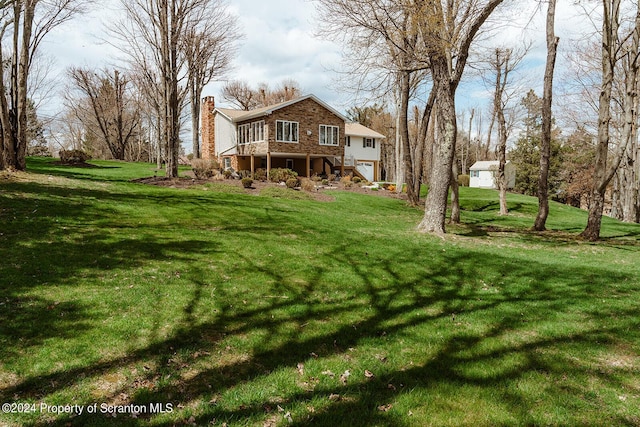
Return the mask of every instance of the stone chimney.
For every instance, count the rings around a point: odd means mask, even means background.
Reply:
[[[215,101],[213,96],[203,97],[201,104],[200,121],[201,119],[201,155],[203,159],[216,159],[215,144],[215,139],[214,116],[213,111],[215,107]]]

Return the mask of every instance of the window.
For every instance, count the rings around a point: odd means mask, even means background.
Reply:
[[[337,126],[324,125],[320,125],[319,132],[319,141],[320,145],[331,145],[335,146],[339,145],[339,127]]]
[[[224,158],[223,159],[224,169],[228,169],[231,168],[231,159],[230,157],[226,157]]]
[[[470,173],[470,177],[478,178],[479,176],[479,170],[471,170]]]
[[[264,121],[260,121],[256,122],[244,124],[238,126],[238,144],[246,144],[254,142],[259,142],[264,141]]]
[[[350,147],[351,145],[351,140],[350,136],[346,136],[345,139],[345,143],[347,147]]]
[[[238,143],[241,144],[246,144],[250,142],[249,139],[249,130],[250,124],[244,124],[238,126]]]
[[[254,142],[260,142],[264,141],[264,128],[265,122],[263,121],[253,122],[252,124],[254,136]]]
[[[363,148],[375,148],[375,139],[373,138],[365,138],[363,142]]]
[[[284,121],[276,121],[276,142],[289,142],[296,143],[299,141],[298,136],[298,122]]]

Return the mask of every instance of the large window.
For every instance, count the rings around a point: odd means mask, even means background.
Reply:
[[[296,143],[299,141],[298,136],[298,129],[299,125],[298,122],[286,121],[276,121],[276,142],[287,142]]]
[[[319,141],[320,145],[331,145],[335,146],[339,145],[339,127],[337,126],[324,125],[320,125],[319,132]]]
[[[238,126],[238,144],[246,144],[254,142],[260,142],[264,141],[264,121],[260,121],[256,122],[244,124]]]

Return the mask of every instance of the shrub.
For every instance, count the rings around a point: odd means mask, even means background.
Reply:
[[[269,177],[270,181],[278,183],[281,182],[287,182],[291,178],[297,178],[298,174],[294,171],[290,169],[284,168],[275,168],[270,170]]]
[[[233,173],[231,170],[227,169],[223,171],[223,175],[225,179],[230,179],[232,177]]]
[[[460,186],[469,187],[470,183],[470,175],[464,174],[460,174],[462,175],[458,175],[458,185]]]
[[[356,184],[358,184],[362,182],[361,178],[357,176],[355,176],[354,178],[353,176],[352,182]]]
[[[245,177],[241,179],[242,184],[244,188],[251,188],[254,180],[248,177]]]
[[[286,182],[286,187],[292,189],[293,189],[299,186],[299,180],[296,178],[289,178]]]
[[[312,179],[304,178],[303,178],[300,185],[303,190],[306,191],[311,192],[315,191],[316,187],[315,183]]]
[[[75,150],[61,150],[59,153],[61,163],[72,164],[80,164],[84,163],[92,157],[82,150],[73,149]]]
[[[326,185],[325,186],[329,185],[329,181],[328,179],[324,179],[321,181],[322,185]]]
[[[321,177],[316,174],[315,174],[310,178],[315,182],[319,182],[321,181]]]
[[[260,169],[256,169],[254,173],[254,179],[261,181],[265,181],[267,180],[267,176],[266,169],[258,168]]]
[[[197,179],[208,179],[214,176],[215,172],[219,171],[219,165],[217,161],[213,159],[193,159],[191,162],[192,171]]]
[[[392,184],[387,187],[388,191],[393,192],[397,191],[396,190],[396,185],[395,185]]]
[[[331,182],[337,181],[336,180],[336,176],[335,174],[331,174],[328,176],[328,180]]]
[[[345,188],[349,188],[353,186],[352,176],[350,175],[346,175],[340,179],[340,182],[343,184]]]

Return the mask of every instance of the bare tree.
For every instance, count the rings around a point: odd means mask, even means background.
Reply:
[[[125,19],[112,29],[113,43],[129,56],[130,60],[141,70],[149,89],[160,89],[158,98],[160,110],[158,116],[161,121],[161,141],[165,154],[167,177],[178,177],[178,159],[180,147],[181,116],[185,103],[188,86],[188,70],[183,48],[190,29],[194,28],[194,23],[214,12],[218,2],[213,3],[207,0],[122,0],[122,6],[126,15]]]
[[[237,19],[227,11],[225,0],[211,0],[207,9],[203,9],[204,15],[191,20],[190,26],[186,31],[182,49],[185,54],[188,77],[189,102],[191,109],[192,143],[194,157],[200,158],[200,138],[199,119],[202,93],[204,86],[213,80],[221,78],[229,71],[233,57],[237,49],[236,42],[241,38],[237,25]]]
[[[514,125],[514,108],[510,108],[509,104],[516,94],[521,93],[521,88],[513,84],[512,76],[530,49],[531,44],[525,44],[519,49],[501,47],[494,49],[486,61],[490,67],[494,90],[493,105],[491,127],[497,127],[497,145],[495,151],[498,162],[498,166],[496,170],[496,181],[498,185],[500,204],[500,215],[507,215],[508,211],[506,199],[507,183],[505,172],[507,141]],[[489,128],[489,135],[493,129]],[[490,142],[490,135],[486,136]]]
[[[591,202],[587,224],[580,236],[591,241],[599,239],[604,206],[606,189],[619,166],[630,140],[634,136],[635,118],[634,107],[637,103],[638,59],[640,52],[640,4],[636,5],[635,21],[628,36],[621,36],[620,20],[621,0],[603,0],[601,65],[602,69],[602,82],[600,95],[598,103],[598,139],[596,147],[596,154],[593,187],[591,193]],[[610,128],[612,117],[611,109],[612,93],[616,66],[622,58],[626,58],[630,65],[625,81],[625,94],[622,107],[624,116],[623,127],[617,149],[611,161],[608,160],[611,140]],[[625,41],[630,40],[630,46]]]
[[[78,97],[73,97],[69,100],[68,104],[71,109],[75,110],[77,118],[84,123],[86,129],[92,130],[100,138],[104,141],[114,159],[124,160],[127,148],[132,140],[136,137],[139,130],[140,118],[137,104],[130,90],[131,86],[129,76],[121,74],[117,69],[112,72],[104,69],[100,75],[88,69],[76,68],[71,68],[68,73],[79,93],[87,102],[78,102]],[[81,107],[87,105],[89,112]]]
[[[13,0],[0,3],[3,22],[0,32],[3,41],[7,35],[11,36],[9,53],[0,48],[0,63],[7,63],[10,70],[8,81],[5,81],[4,72],[0,77],[2,81],[0,89],[8,98],[0,101],[0,122],[2,126],[2,153],[0,163],[0,168],[13,168],[22,170],[26,167],[25,160],[28,141],[27,132],[27,118],[29,86],[29,78],[34,58],[45,36],[58,26],[68,21],[76,14],[82,12],[85,0]]]
[[[557,48],[559,42],[559,38],[555,36],[555,16],[556,0],[549,0],[546,22],[546,33],[547,57],[544,78],[544,83],[542,105],[542,128],[540,152],[540,170],[538,190],[539,209],[534,224],[533,229],[537,231],[544,231],[546,228],[546,221],[549,213],[548,190],[548,183],[551,148],[552,103],[553,89],[553,75],[555,67]]]
[[[457,127],[455,103],[455,94],[466,65],[471,45],[478,32],[497,7],[501,4],[503,0],[455,0],[443,5],[440,1],[430,2],[423,5],[421,12],[422,17],[420,26],[428,54],[437,108],[438,139],[436,144],[430,182],[430,186],[425,205],[425,216],[417,228],[421,231],[444,235],[448,195],[457,134]]]
[[[246,111],[256,108],[257,104],[256,93],[246,81],[241,81],[235,80],[226,83],[223,87],[221,94],[224,99],[239,109]]]
[[[411,139],[409,133],[409,120],[410,102],[417,86],[424,78],[428,67],[419,30],[420,5],[413,2],[384,0],[347,1],[343,0],[317,0],[323,21],[321,35],[342,42],[347,46],[348,71],[344,74],[348,80],[345,86],[358,94],[366,91],[380,97],[394,98],[397,111],[395,131],[396,151],[396,159],[395,176],[397,184],[397,191],[401,191],[405,182],[410,204],[418,204],[422,170],[423,148],[418,144],[424,142],[432,103],[424,114],[425,122],[424,131],[419,133],[420,137]]]

